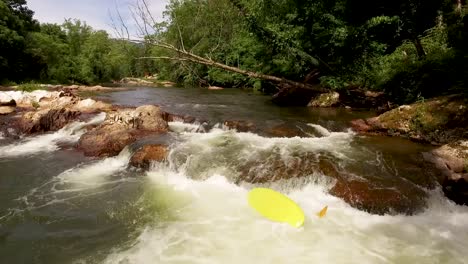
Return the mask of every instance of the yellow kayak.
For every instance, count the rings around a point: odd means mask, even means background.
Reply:
[[[299,227],[303,226],[305,219],[304,213],[300,207],[293,201],[286,196],[282,194],[271,189],[265,188],[255,188],[249,192],[248,197],[248,204],[266,218],[272,221],[278,222],[282,222],[287,223],[294,227]]]

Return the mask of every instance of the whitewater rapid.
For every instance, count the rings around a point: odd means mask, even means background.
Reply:
[[[88,126],[97,125],[101,123],[105,120],[106,115],[105,113],[101,113],[86,122],[79,122],[81,121],[74,122],[68,125],[56,132],[32,137],[26,137],[17,142],[0,147],[0,157],[14,157],[21,156],[39,154],[37,153],[52,152],[59,149],[59,144],[63,143],[67,144],[76,143],[86,131],[85,128]]]
[[[124,242],[118,241],[90,258],[76,259],[72,263],[144,264],[149,263],[294,263],[468,263],[468,208],[457,205],[446,199],[440,190],[428,191],[427,208],[414,215],[375,215],[353,208],[342,200],[327,193],[335,182],[317,171],[303,177],[260,184],[249,184],[241,180],[239,171],[247,167],[246,173],[267,176],[272,173],[268,165],[279,161],[287,165],[306,154],[312,161],[324,157],[346,165],[360,162],[370,152],[353,146],[356,135],[349,131],[334,132],[317,125],[308,124],[318,131],[319,137],[267,138],[251,133],[242,133],[227,129],[221,125],[207,130],[203,124],[185,124],[181,122],[170,122],[170,128],[176,139],[172,145],[167,161],[155,163],[148,173],[139,173],[128,167],[132,152],[129,146],[117,156],[100,160],[89,160],[54,176],[17,199],[23,206],[14,209],[15,214],[51,209],[56,214],[70,209],[72,217],[82,207],[106,204],[106,215],[111,219],[117,218],[132,230]],[[295,229],[286,224],[274,223],[266,220],[248,206],[247,197],[249,190],[257,186],[266,186],[285,193],[302,207],[307,216],[303,228]],[[0,147],[0,157],[37,154],[58,150],[58,142],[75,141],[88,122],[73,124],[53,134],[23,139],[20,143]],[[127,199],[121,191],[128,184],[138,185],[139,199],[118,205],[124,208],[114,208],[114,200],[105,200],[109,197]],[[327,204],[328,210],[326,217],[319,219],[316,214]],[[89,122],[102,122],[104,116],[99,116]]]
[[[301,183],[303,187],[285,188],[283,182],[266,185],[284,192],[302,207],[306,215],[305,227],[295,229],[286,224],[272,223],[262,218],[247,205],[247,192],[255,186],[248,184],[234,185],[229,175],[225,175],[227,162],[215,158],[224,155],[223,146],[234,148],[242,159],[254,158],[255,154],[264,150],[278,148],[285,159],[294,151],[325,151],[343,158],[351,158],[350,145],[354,135],[349,132],[324,132],[322,138],[262,138],[253,134],[214,129],[208,133],[194,133],[194,127],[183,125],[182,143],[174,147],[167,164],[158,164],[147,174],[154,192],[162,193],[170,200],[168,204],[171,217],[165,221],[158,221],[146,226],[140,236],[130,247],[117,249],[105,259],[106,263],[298,263],[466,263],[468,254],[468,209],[454,204],[446,199],[439,190],[431,191],[427,209],[422,213],[412,216],[373,215],[353,208],[340,199],[330,195],[327,191],[331,186],[329,181],[319,175],[312,175]],[[316,215],[326,205],[330,206],[326,218],[319,219]],[[203,168],[202,157],[207,157],[213,160],[210,168]],[[178,151],[187,154],[183,164],[179,163]],[[204,175],[198,178],[193,174]]]

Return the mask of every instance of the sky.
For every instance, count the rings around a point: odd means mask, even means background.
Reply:
[[[137,0],[27,0],[28,7],[35,12],[34,18],[43,23],[63,23],[66,18],[75,18],[84,21],[95,29],[104,30],[108,31],[111,35],[116,36],[115,30],[113,29],[111,15],[116,16],[118,7],[123,18],[129,26],[130,30],[134,32],[133,36],[137,36],[136,26],[129,10],[129,6]],[[150,6],[151,12],[156,20],[162,20],[162,13],[167,3],[167,0],[147,0]]]

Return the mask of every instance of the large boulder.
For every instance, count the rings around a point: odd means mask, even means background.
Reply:
[[[108,125],[104,126],[101,126],[95,129],[84,134],[80,139],[78,144],[78,148],[83,151],[85,155],[90,156],[115,156],[119,154],[126,146],[136,141],[137,139],[136,135],[134,130],[121,129],[121,127],[113,125]]]
[[[116,156],[126,146],[134,142],[138,139],[156,133],[165,133],[168,129],[168,124],[163,118],[161,110],[157,107],[152,105],[138,107],[135,109],[121,109],[108,113],[105,121],[99,126],[88,132],[81,137],[78,146],[87,156]]]
[[[146,145],[141,148],[135,152],[131,159],[130,164],[135,167],[143,168],[144,169],[148,169],[152,162],[159,162],[163,161],[167,158],[168,152],[168,146],[160,144],[153,144],[151,145]]]
[[[466,137],[466,130],[468,127],[468,100],[463,96],[456,95],[436,98],[422,102],[418,102],[408,106],[405,105],[384,113],[377,117],[365,120],[353,121],[351,124],[354,130],[361,133],[375,133],[394,136],[403,136],[414,140],[432,143],[445,144],[459,140]]]
[[[353,207],[370,212],[378,214],[382,214],[405,213],[409,214],[414,213],[414,211],[423,207],[425,203],[426,195],[424,191],[410,185],[405,186],[399,186],[398,190],[394,188],[376,185],[368,181],[362,180],[354,180],[339,178],[338,179],[330,191],[331,194],[341,198]]]
[[[59,130],[72,121],[77,119],[77,117],[81,114],[80,112],[64,108],[57,109],[47,109],[31,112],[27,112],[20,117],[19,124],[20,130],[24,133],[28,134],[33,133],[53,131]]]
[[[260,184],[282,180],[298,179],[311,176],[323,175],[325,181],[335,182],[329,193],[342,199],[353,207],[375,214],[390,214],[401,213],[410,214],[419,210],[424,207],[427,196],[423,190],[415,185],[409,184],[405,181],[401,182],[385,181],[379,182],[358,178],[341,170],[333,160],[313,153],[307,153],[297,157],[289,158],[287,162],[283,160],[280,156],[264,158],[248,162],[239,168],[240,176],[238,181],[242,181],[256,184]]]

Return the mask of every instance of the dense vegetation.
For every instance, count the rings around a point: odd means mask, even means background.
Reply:
[[[393,1],[319,0],[170,0],[166,10],[164,23],[157,23],[144,12],[145,0],[135,0],[140,2],[141,25],[146,23],[155,30],[144,32],[146,42],[140,43],[112,39],[106,32],[94,30],[78,20],[68,20],[62,25],[40,24],[33,19],[33,12],[27,8],[25,0],[0,0],[0,80],[19,82],[33,80],[64,83],[68,82],[91,83],[107,81],[125,76],[142,76],[146,73],[158,73],[161,78],[188,85],[216,85],[228,87],[248,87],[267,92],[276,91],[271,82],[203,64],[187,61],[181,51],[185,51],[235,68],[278,77],[294,81],[321,85],[331,89],[347,89],[357,87],[384,91],[400,104],[447,93],[467,92],[468,79],[468,24],[465,0],[397,0]],[[156,43],[163,43],[180,50],[168,49]],[[159,57],[141,61],[140,57]]]
[[[308,81],[309,77],[319,71],[321,84],[332,89],[355,87],[387,91],[397,102],[407,102],[444,93],[466,90],[468,72],[467,53],[467,31],[466,2],[461,1],[429,0],[366,1],[346,0],[331,1],[325,0],[190,0],[181,1],[175,0],[170,2],[166,12],[167,21],[159,25],[157,38],[175,46],[232,66],[300,81]],[[203,83],[225,86],[251,86],[261,89],[265,87],[266,82],[227,72],[216,68],[173,61],[158,61],[158,68],[163,77],[191,84]],[[156,57],[169,52],[161,48],[156,48],[153,52]]]
[[[111,39],[106,31],[96,31],[79,20],[66,20],[62,25],[50,24],[39,24],[33,17],[33,12],[27,8],[25,0],[0,0],[0,7],[0,73],[0,79],[1,83],[36,81],[56,83],[82,83],[87,84],[108,81],[128,76],[141,76],[146,72],[152,71],[152,62],[134,59],[145,55],[147,49],[142,45],[129,42]]]

